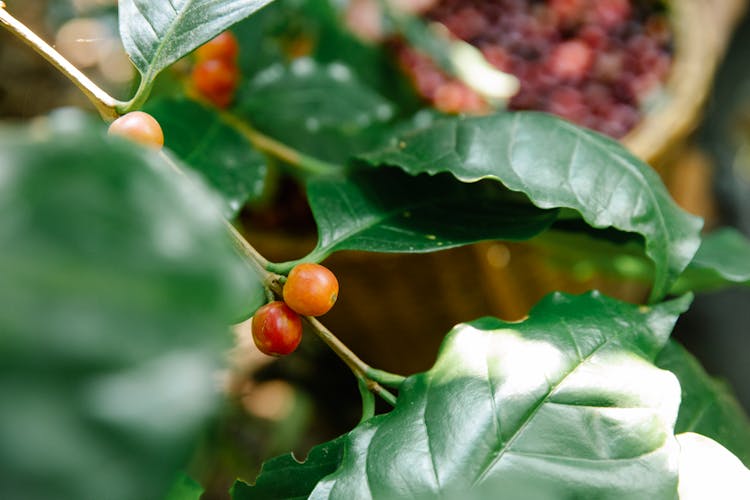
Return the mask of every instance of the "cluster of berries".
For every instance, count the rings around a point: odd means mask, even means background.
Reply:
[[[296,349],[302,339],[302,327],[301,316],[320,316],[328,312],[336,301],[339,289],[338,281],[333,273],[323,266],[313,263],[302,263],[293,268],[285,281],[282,292],[283,301],[273,301],[259,308],[252,319],[251,328],[253,339],[259,350],[268,355],[278,356],[290,354]]]
[[[655,0],[632,1],[626,0],[439,0],[424,14],[427,19],[444,25],[452,35],[477,47],[492,65],[519,78],[522,90],[508,102],[510,109],[547,111],[616,138],[622,137],[639,122],[646,101],[665,81],[671,68],[673,43],[670,27],[660,2]],[[487,111],[487,104],[467,86],[443,73],[429,58],[407,46],[400,46],[399,60],[413,80],[417,91],[439,109],[450,113]]]
[[[240,73],[237,63],[237,58],[239,51],[239,44],[235,36],[230,31],[226,31],[210,41],[198,48],[195,52],[195,64],[192,71],[192,83],[197,93],[217,107],[222,109],[228,107],[234,99],[234,95],[240,78]]]

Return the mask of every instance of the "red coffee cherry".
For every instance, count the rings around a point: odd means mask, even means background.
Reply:
[[[235,90],[239,80],[239,69],[232,63],[222,59],[208,59],[210,60],[199,61],[193,69],[192,76],[192,80],[195,87],[201,95],[218,107],[223,108],[227,107],[231,102]]]
[[[258,309],[252,319],[251,326],[253,340],[260,351],[267,355],[276,356],[288,355],[296,349],[302,339],[302,325],[300,316],[288,307],[284,302],[274,301]]]
[[[239,50],[239,44],[234,34],[229,31],[225,31],[203,45],[196,50],[195,54],[197,61],[202,61],[214,59],[220,59],[232,63],[236,61]]]
[[[157,120],[147,113],[139,111],[135,111],[126,114],[118,118],[109,126],[108,133],[111,135],[121,136],[141,144],[159,149],[164,145],[164,136],[160,125]]]
[[[334,274],[326,267],[313,263],[303,263],[294,267],[288,276],[283,289],[283,298],[287,305],[297,313],[307,316],[319,316],[328,312],[336,301],[339,289],[339,284]]]

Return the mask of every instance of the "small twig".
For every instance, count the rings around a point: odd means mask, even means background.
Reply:
[[[225,223],[235,244],[242,252],[245,255],[258,264],[259,268],[263,270],[266,275],[271,273],[266,270],[270,262],[262,256],[239,232],[230,222],[225,220]]]
[[[313,317],[303,317],[322,341],[333,350],[335,354],[345,362],[356,376],[370,379],[367,375],[367,371],[371,369],[369,365],[363,361],[342,342],[326,327],[317,319]]]
[[[385,388],[377,381],[369,376],[372,373],[386,373],[379,370],[375,370],[363,361],[342,342],[326,327],[318,320],[313,317],[303,317],[318,336],[351,370],[357,378],[364,381],[367,387],[372,393],[376,394],[393,406],[395,406],[397,398]]]
[[[116,108],[123,103],[115,99],[99,87],[59,53],[27,27],[8,12],[4,3],[0,1],[0,23],[54,66],[78,87],[96,108],[104,119],[110,121],[117,118],[119,114]]]

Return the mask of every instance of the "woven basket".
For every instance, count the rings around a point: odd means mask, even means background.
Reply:
[[[347,252],[334,254],[326,263],[339,276],[341,291],[339,302],[322,320],[353,349],[379,368],[407,373],[426,369],[432,364],[443,335],[456,323],[487,315],[513,320],[521,319],[540,298],[555,289],[578,294],[591,288],[631,302],[642,302],[649,290],[639,283],[625,283],[594,275],[574,280],[572,273],[555,265],[543,249],[527,244],[489,242],[430,254],[379,254]],[[674,159],[685,158],[685,140],[698,122],[717,66],[721,59],[733,28],[745,8],[745,0],[680,0],[671,3],[675,51],[672,70],[665,88],[665,96],[622,142],[636,155],[655,166],[678,201],[710,200],[710,176],[706,175],[705,162],[695,161],[696,154],[688,148],[691,170],[680,170]],[[249,234],[250,240],[273,261],[297,259],[314,245],[314,241],[275,235]],[[706,216],[710,201],[685,208]]]
[[[733,29],[746,9],[747,0],[672,0],[669,5],[675,44],[675,55],[671,72],[665,87],[665,98],[649,111],[648,116],[623,139],[623,143],[638,156],[659,170],[670,163],[675,157],[674,153],[698,123],[703,106],[710,90],[716,68],[722,59]]]

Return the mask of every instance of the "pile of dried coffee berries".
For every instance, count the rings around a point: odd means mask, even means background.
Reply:
[[[427,20],[444,25],[453,36],[477,47],[492,65],[519,78],[522,90],[509,101],[509,109],[547,111],[616,138],[622,137],[640,121],[649,98],[662,88],[671,68],[673,49],[672,34],[663,2],[650,0],[438,0],[423,15]],[[399,60],[420,94],[440,110],[450,113],[487,111],[488,105],[473,90],[445,73],[428,57],[405,44],[399,44]]]

